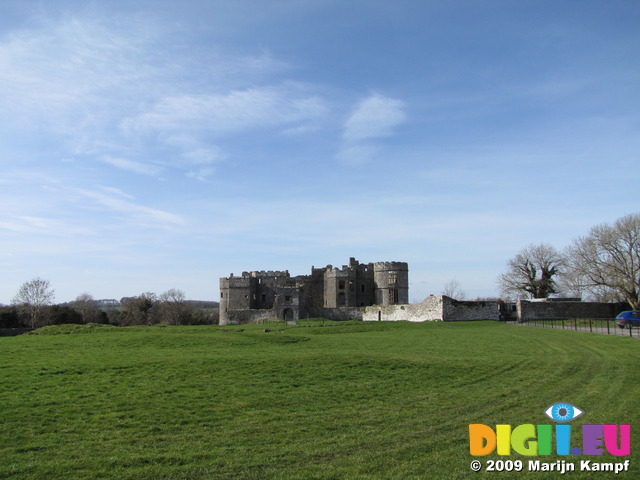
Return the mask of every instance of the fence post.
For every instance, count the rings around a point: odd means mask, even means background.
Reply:
[[[565,319],[561,319],[562,324],[562,328],[563,330],[565,329],[564,320]]]
[[[606,320],[607,328],[607,335],[610,335],[610,330],[609,319]]]
[[[590,317],[589,322],[590,328],[590,332],[593,333],[592,326],[592,320]]]
[[[574,318],[574,330],[578,331],[577,330],[577,319]]]

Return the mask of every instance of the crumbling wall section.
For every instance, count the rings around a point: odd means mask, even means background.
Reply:
[[[429,296],[422,302],[415,304],[393,305],[375,305],[363,309],[363,321],[410,321],[414,322],[433,321],[458,321],[499,320],[499,301],[458,301],[445,296]]]
[[[363,308],[363,321],[409,321],[413,322],[434,321],[439,321],[443,320],[443,312],[442,297],[438,296],[430,296],[422,302],[415,304],[391,305],[376,305]]]
[[[443,303],[443,320],[448,322],[455,321],[499,320],[499,313],[500,303],[497,301],[459,301],[442,295]]]

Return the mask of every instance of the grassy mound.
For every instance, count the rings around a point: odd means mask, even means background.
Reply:
[[[28,335],[50,335],[73,334],[80,334],[100,332],[116,328],[114,325],[90,323],[81,325],[74,324],[51,325],[36,329],[28,333]]]

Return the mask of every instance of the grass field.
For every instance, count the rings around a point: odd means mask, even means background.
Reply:
[[[640,346],[639,339],[549,329],[525,328],[493,322],[449,323],[362,323],[343,326],[311,325],[264,333],[265,326],[219,327],[57,327],[44,334],[0,339],[0,478],[31,479],[434,479],[491,478],[558,478],[558,473],[475,473],[470,471],[468,424],[553,424],[542,412],[551,404],[561,400],[579,406],[585,413],[571,424],[576,431],[581,424],[631,424],[631,457],[589,457],[604,462],[631,460],[631,469],[615,478],[639,478],[640,472],[638,449],[640,374],[636,360]],[[608,478],[605,472],[570,472],[568,478]],[[510,457],[481,457],[512,459],[528,459],[515,454]],[[535,458],[555,462],[557,456]],[[577,463],[582,457],[561,457]]]

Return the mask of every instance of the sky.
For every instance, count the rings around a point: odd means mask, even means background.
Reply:
[[[190,299],[219,300],[219,277],[255,270],[288,270],[293,275],[310,274],[311,267],[342,266],[353,256],[362,262],[408,261],[411,303],[441,292],[448,281],[457,280],[468,298],[497,296],[497,276],[505,271],[507,261],[529,244],[546,242],[561,250],[594,226],[638,211],[640,130],[640,2],[634,0],[492,0],[350,0],[62,0],[58,1],[4,0],[0,3],[0,303],[9,304],[22,283],[37,277],[49,280],[59,302],[71,301],[85,291],[97,298],[117,298],[178,288]]]

